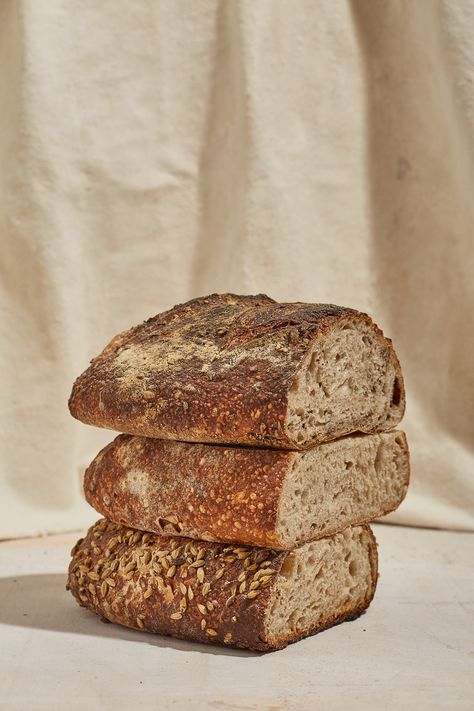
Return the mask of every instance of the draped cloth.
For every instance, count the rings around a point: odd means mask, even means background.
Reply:
[[[399,523],[460,529],[474,529],[474,250],[474,5],[467,0],[339,0],[138,0],[47,0],[2,0],[0,10],[0,537],[82,528],[96,517],[83,501],[81,482],[84,467],[113,434],[76,423],[66,411],[72,381],[114,334],[178,302],[210,292],[267,293],[275,299],[336,303],[367,311],[394,341],[406,378],[408,405],[404,422],[412,452],[412,486],[406,502],[389,520]]]

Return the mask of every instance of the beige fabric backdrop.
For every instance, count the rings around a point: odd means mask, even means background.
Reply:
[[[265,292],[278,299],[334,302],[369,311],[394,340],[406,373],[409,403],[405,423],[412,449],[413,481],[409,498],[393,519],[402,523],[474,529],[473,247],[474,221],[474,5],[472,1],[332,0],[140,0],[3,0],[0,6],[0,148],[1,389],[0,536],[14,536],[82,527],[96,516],[82,501],[80,482],[84,465],[113,434],[90,429],[70,419],[66,403],[73,379],[113,334],[175,303],[210,291]]]

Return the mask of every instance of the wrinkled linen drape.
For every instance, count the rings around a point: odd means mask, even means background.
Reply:
[[[67,413],[67,399],[73,380],[114,334],[178,302],[212,291],[265,292],[277,299],[330,302],[367,310],[393,339],[406,374],[408,406],[404,424],[412,450],[412,487],[405,504],[389,519],[400,523],[464,529],[474,529],[474,322],[474,42],[474,4],[468,0],[384,0],[198,0],[102,0],[3,0],[0,6],[0,224],[1,393],[0,537],[26,535],[83,527],[96,517],[82,500],[81,481],[84,466],[114,434],[77,424]]]

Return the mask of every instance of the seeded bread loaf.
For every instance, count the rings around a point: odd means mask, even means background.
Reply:
[[[99,453],[85,473],[84,488],[87,501],[107,519],[141,530],[213,541],[234,542],[289,550],[305,542],[335,533],[349,526],[371,521],[397,508],[405,496],[409,478],[409,458],[404,432],[392,431],[370,435],[353,435],[301,452],[177,442],[121,434]]]
[[[137,531],[101,519],[90,529],[85,539],[81,539],[73,549],[67,585],[81,605],[111,621],[129,627],[176,637],[258,650],[273,650],[346,619],[354,618],[367,608],[374,595],[377,577],[377,557],[375,540],[369,526],[350,528],[334,536],[308,543],[290,552],[281,552],[264,548],[235,547],[174,537],[163,537]]]
[[[356,431],[369,432],[389,430],[400,421],[404,410],[404,387],[400,366],[392,345],[367,315],[348,308],[322,304],[278,303],[263,295],[254,296],[214,295],[174,307],[115,337],[75,382],[69,404],[73,416],[86,423],[130,434],[198,442],[246,444],[300,450]]]

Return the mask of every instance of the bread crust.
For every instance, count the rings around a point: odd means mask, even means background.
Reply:
[[[203,642],[266,651],[280,648],[308,634],[292,635],[268,642],[265,625],[265,613],[280,570],[288,553],[265,548],[237,547],[173,537],[158,536],[126,528],[102,519],[90,528],[85,538],[79,540],[71,553],[67,587],[81,605],[110,621],[135,629]],[[364,525],[370,559],[372,579],[363,602],[355,609],[346,608],[320,622],[307,632],[313,634],[345,619],[354,619],[366,609],[374,595],[377,578],[377,556],[375,539],[369,527]],[[261,582],[256,589],[249,586],[256,579]]]
[[[314,340],[325,335],[344,318],[351,317],[365,321],[382,342],[386,361],[395,363],[402,405],[404,401],[403,381],[399,364],[391,344],[367,315],[348,308],[325,304],[277,303],[265,295],[241,296],[230,294],[213,294],[177,306],[115,337],[75,382],[69,402],[70,413],[82,422],[130,434],[197,442],[242,444],[289,449],[306,449],[315,442],[298,444],[285,427],[289,391]],[[371,431],[384,428],[382,423],[355,422],[352,430]],[[328,440],[349,433],[339,431],[335,422],[324,438]],[[386,430],[397,424],[392,420]]]
[[[299,453],[272,449],[233,447],[177,442],[125,435],[120,435],[104,448],[87,468],[84,479],[85,498],[98,512],[111,521],[153,533],[184,536],[199,539],[287,549],[291,546],[281,540],[278,531],[278,511],[283,484]],[[334,520],[323,532],[315,528],[307,538],[299,540],[298,544],[333,534],[350,525],[357,525],[379,517],[396,508],[394,504],[341,523]],[[408,451],[405,434],[397,430],[397,439],[402,438],[405,484],[402,499],[408,486],[409,472]]]

